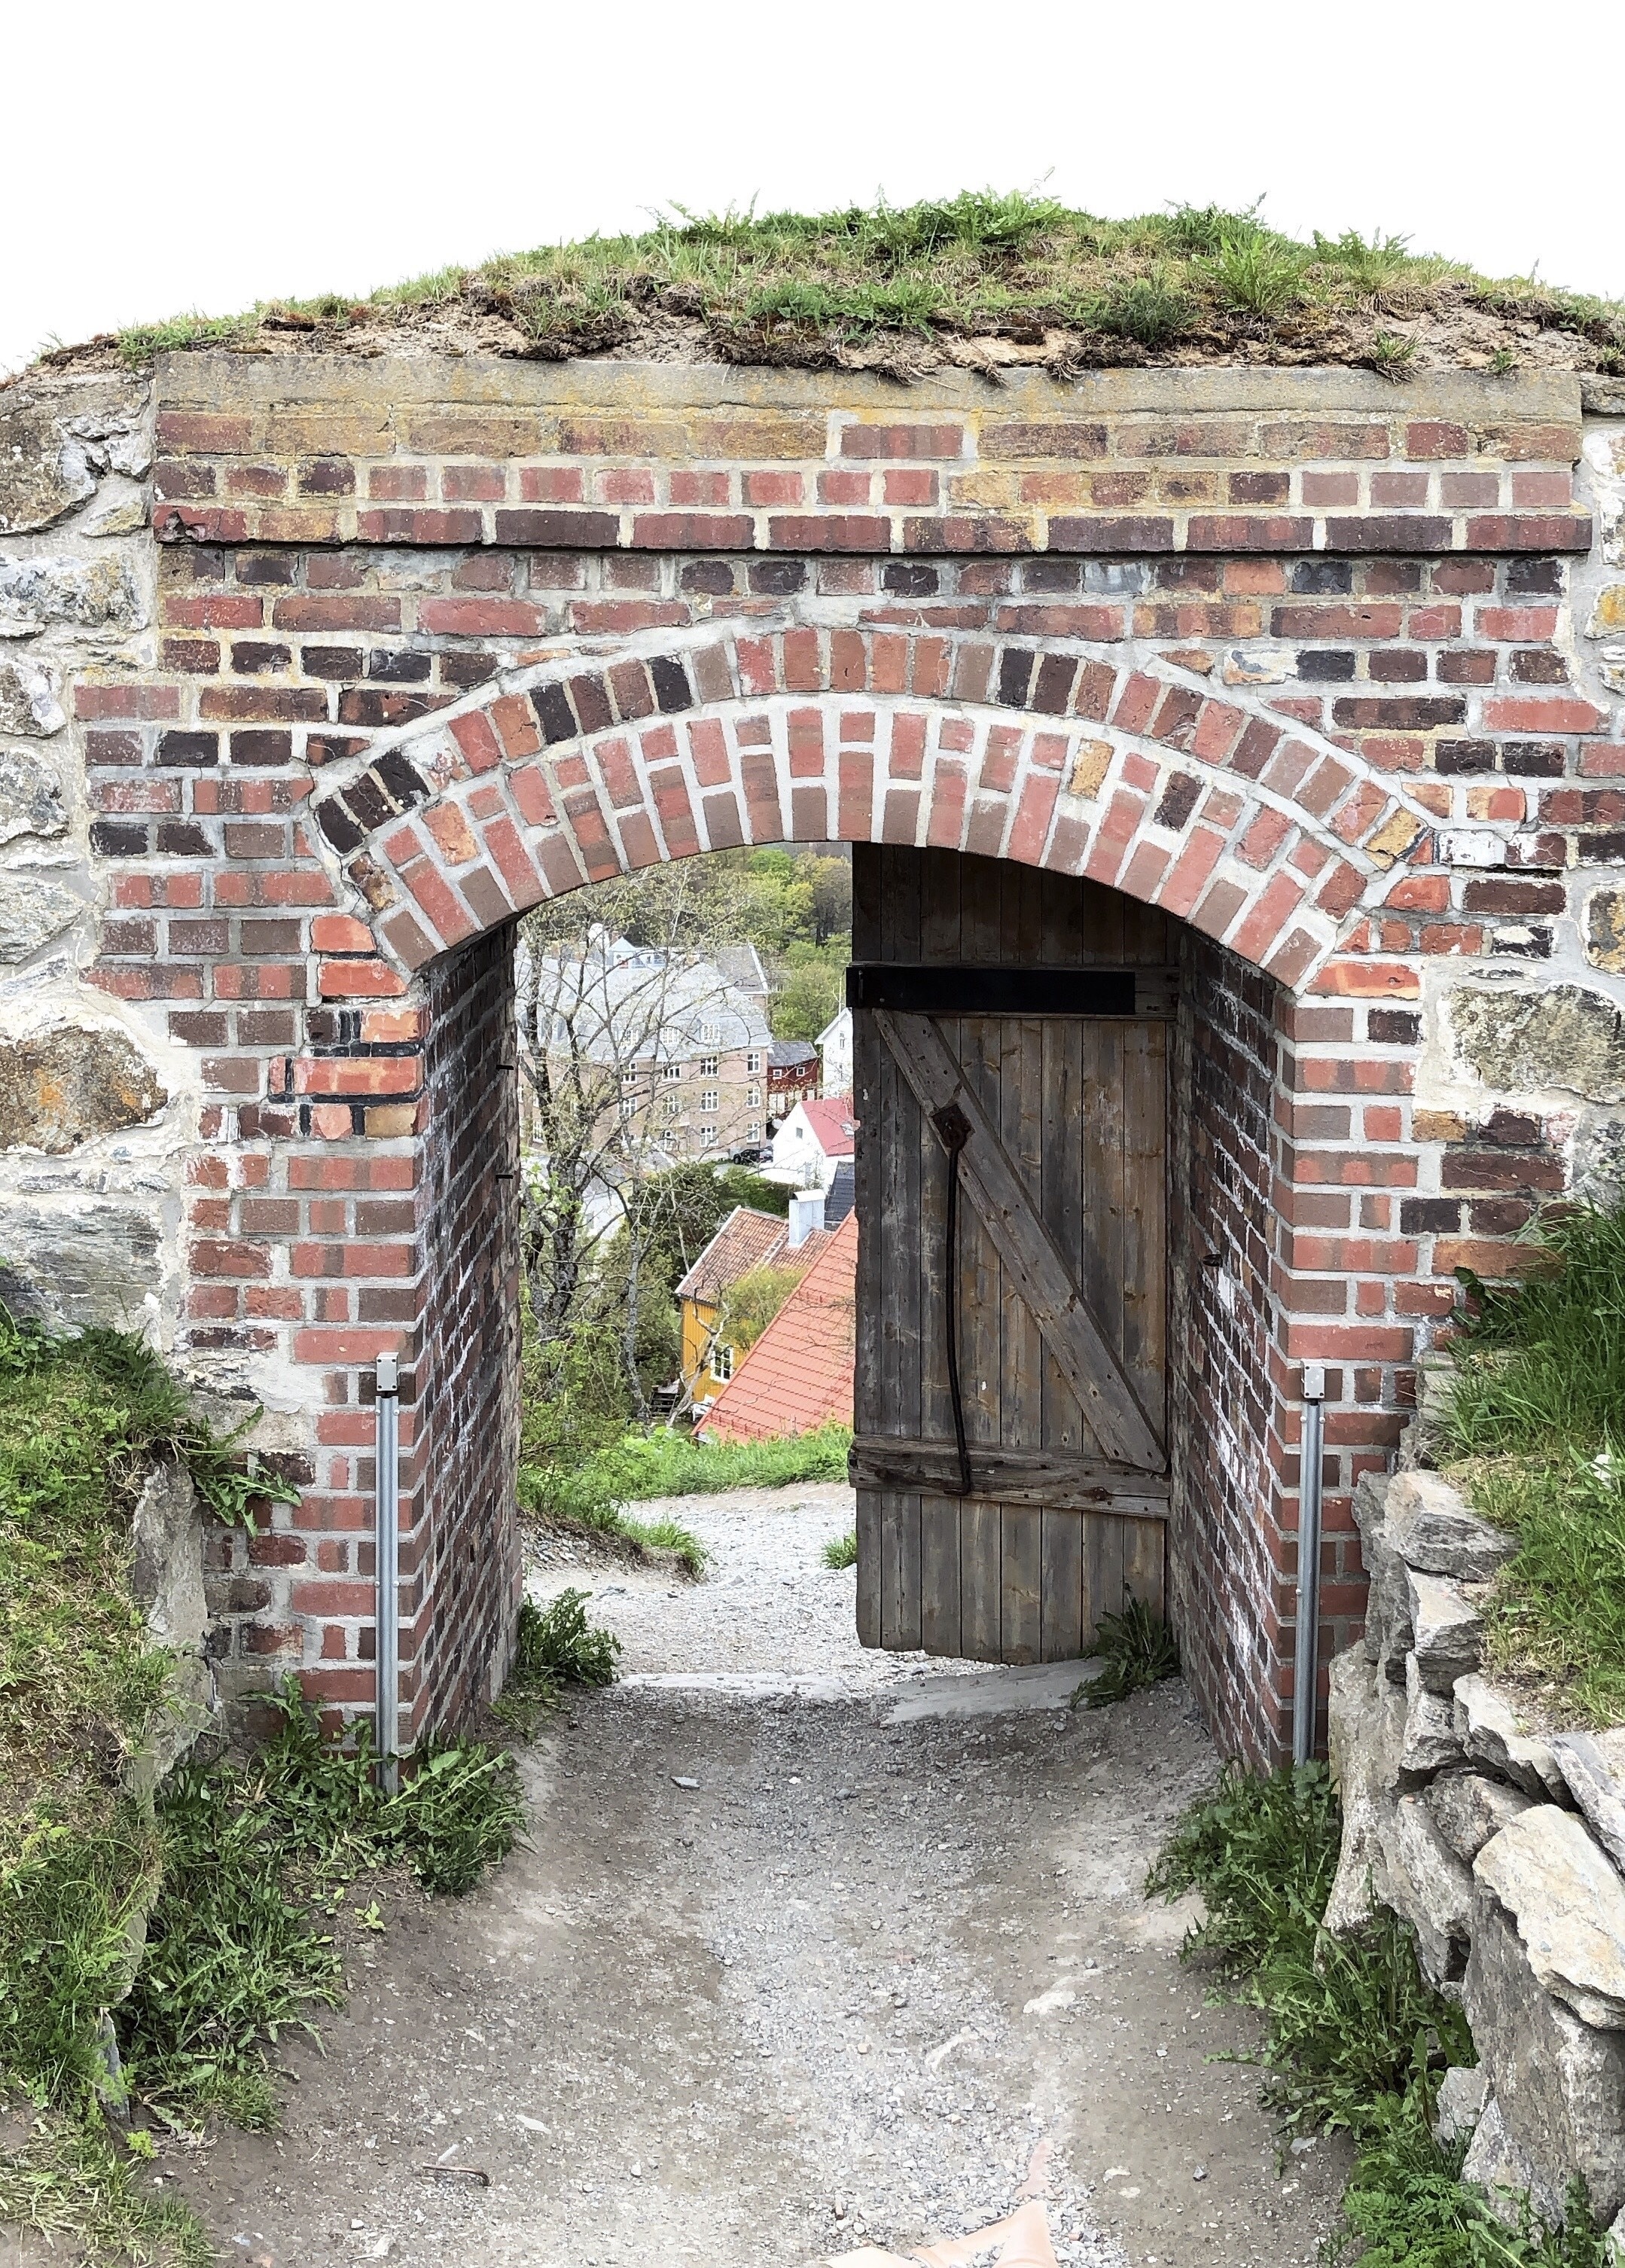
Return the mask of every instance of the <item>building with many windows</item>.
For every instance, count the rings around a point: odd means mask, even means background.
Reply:
[[[626,1133],[622,1149],[636,1152],[641,1170],[653,1170],[688,1160],[724,1160],[739,1150],[764,1145],[768,1138],[769,1030],[762,1001],[732,983],[714,961],[696,955],[643,946],[600,932],[583,951],[546,954],[518,972],[521,999],[537,987],[536,1028],[552,1079],[573,1080],[599,1112],[616,1114]]]

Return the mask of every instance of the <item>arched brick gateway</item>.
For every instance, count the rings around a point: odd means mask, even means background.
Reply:
[[[956,379],[923,408],[861,376],[180,356],[115,409],[158,436],[151,534],[121,536],[132,635],[48,633],[32,711],[80,747],[86,784],[77,954],[49,932],[18,978],[38,1029],[66,1018],[156,1064],[168,1099],[141,1130],[93,1131],[47,1172],[26,1138],[1,1191],[16,1278],[46,1312],[86,1319],[50,1278],[74,1206],[129,1252],[126,1300],[150,1292],[158,1336],[203,1382],[265,1402],[263,1437],[304,1491],[255,1543],[223,1543],[216,1590],[237,1691],[293,1666],[336,1708],[371,1703],[371,1365],[391,1346],[407,1358],[408,1686],[419,1724],[456,1708],[499,1671],[518,1573],[505,1465],[513,1430],[510,946],[514,914],[548,894],[659,858],[788,836],[916,843],[1085,875],[1183,924],[1175,1233],[1184,1241],[1175,1388],[1188,1411],[1175,1587],[1187,1653],[1223,1740],[1259,1755],[1279,1745],[1289,1705],[1298,1365],[1330,1364],[1324,1611],[1342,1639],[1364,1595],[1349,1502],[1358,1473],[1391,1457],[1424,1333],[1452,1300],[1455,1264],[1496,1268],[1534,1197],[1581,1169],[1609,1094],[1551,1062],[1543,1034],[1625,1012],[1608,891],[1625,759],[1607,674],[1608,536],[1625,470],[1607,416],[1584,438],[1572,379],[1379,380],[1351,372],[1151,372],[1017,381],[998,394]]]
[[[1413,994],[1415,970],[1374,957],[1369,931],[1335,954],[1354,909],[1384,904],[1394,869],[1429,839],[1438,818],[1409,784],[1254,700],[1210,690],[1186,655],[1125,662],[1109,648],[1033,632],[1052,616],[1109,611],[1026,607],[981,633],[766,625],[748,637],[698,630],[641,644],[608,663],[579,656],[522,668],[423,728],[408,728],[323,776],[313,816],[401,962],[413,969],[553,895],[668,859],[745,843],[838,839],[933,845],[1085,875],[1181,917],[1283,983],[1312,991]]]

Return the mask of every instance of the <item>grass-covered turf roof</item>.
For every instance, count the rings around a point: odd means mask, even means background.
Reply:
[[[1546,366],[1625,373],[1625,306],[1526,279],[1493,280],[1457,261],[1410,254],[1404,239],[1347,234],[1301,241],[1269,228],[1256,213],[1190,207],[1121,221],[1099,218],[1039,195],[967,191],[949,200],[820,214],[674,216],[645,232],[501,255],[474,268],[451,268],[369,296],[265,302],[241,316],[189,316],[129,329],[45,357],[62,364],[115,356],[137,365],[166,349],[213,347],[247,350],[471,350],[542,358],[612,354],[813,368],[833,364],[874,368],[907,379],[947,362],[988,372],[1026,362],[1064,376],[1085,368],[1162,362],[1347,363],[1401,375],[1408,368]]]

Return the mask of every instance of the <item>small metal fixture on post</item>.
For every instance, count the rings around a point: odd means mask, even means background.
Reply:
[[[381,1354],[377,1359],[375,1391],[376,1619],[375,1625],[375,1735],[381,1785],[392,1796],[398,1790],[399,1628],[398,1412],[399,1363],[395,1355]]]
[[[1296,1637],[1293,1719],[1293,1759],[1296,1765],[1309,1762],[1314,1754],[1317,1715],[1319,1598],[1322,1498],[1324,1365],[1306,1362],[1302,1367],[1302,1413],[1300,1440]]]

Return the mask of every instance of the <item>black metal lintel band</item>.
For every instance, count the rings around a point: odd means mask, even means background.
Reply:
[[[996,1015],[1018,1017],[1133,1017],[1146,978],[1162,974],[1143,968],[1009,967],[947,964],[856,962],[847,971],[847,1004],[855,1010],[880,1008],[931,1015]]]

